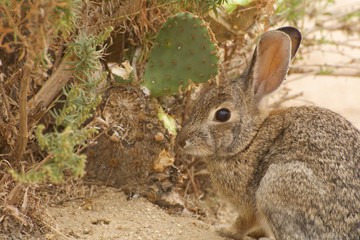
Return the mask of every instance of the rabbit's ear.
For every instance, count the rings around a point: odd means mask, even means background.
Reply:
[[[287,73],[291,58],[294,56],[300,43],[301,35],[296,29],[290,27],[286,27],[281,29],[267,32],[261,36],[256,48],[254,54],[248,73],[248,79],[247,79],[250,89],[252,90],[257,101],[261,100],[263,96],[272,92],[280,86]]]
[[[278,29],[277,30],[277,31],[281,31],[285,33],[290,37],[291,43],[291,59],[293,59],[300,45],[300,44],[302,37],[302,36],[299,30],[293,27],[283,27]]]

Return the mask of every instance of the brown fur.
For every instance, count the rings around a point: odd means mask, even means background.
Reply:
[[[276,52],[266,55],[258,54],[267,51],[262,49],[273,41],[293,56],[296,50],[293,45],[301,41],[292,38],[300,36],[291,28],[286,28],[286,32],[280,29],[266,34],[266,41],[260,40],[251,65],[239,79],[231,80],[224,85],[212,89],[203,96],[195,106],[193,112],[177,137],[177,143],[187,153],[205,157],[214,184],[222,193],[239,210],[239,217],[231,229],[221,232],[225,236],[241,240],[247,236],[281,239],[357,239],[360,235],[360,171],[359,167],[360,151],[360,133],[344,118],[328,110],[316,107],[295,107],[269,112],[259,110],[259,102],[264,95],[271,91],[283,81],[286,72],[271,67],[264,70],[273,77],[266,78],[267,74],[257,74],[253,71],[263,71],[259,62],[271,64],[271,59]],[[225,122],[216,121],[213,116],[216,110],[225,107],[231,111],[231,119]],[[289,61],[284,52],[280,60],[287,66]],[[254,81],[254,75],[263,77]],[[283,32],[289,35],[288,40],[284,37]],[[269,84],[265,81],[281,81]],[[275,65],[279,65],[278,58]]]

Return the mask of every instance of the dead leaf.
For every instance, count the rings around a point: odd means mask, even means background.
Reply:
[[[156,159],[154,163],[153,168],[156,172],[163,172],[165,168],[173,165],[174,161],[174,159],[166,150],[162,150],[159,155],[157,159]]]

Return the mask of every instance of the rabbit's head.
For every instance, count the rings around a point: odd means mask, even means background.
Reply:
[[[233,155],[241,151],[250,143],[262,121],[262,116],[259,110],[259,103],[263,97],[277,89],[285,78],[291,60],[294,56],[299,46],[301,39],[301,34],[297,29],[290,27],[285,27],[279,29],[267,32],[262,35],[259,40],[252,58],[250,65],[239,78],[224,82],[222,85],[212,88],[201,97],[196,104],[191,114],[177,137],[177,144],[188,154],[199,156],[228,156]]]

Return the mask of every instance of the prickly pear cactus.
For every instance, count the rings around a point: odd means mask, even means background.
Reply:
[[[160,96],[178,92],[179,88],[186,88],[190,81],[197,83],[205,82],[218,74],[218,64],[219,58],[218,49],[213,34],[206,24],[201,18],[189,13],[180,13],[167,20],[160,30],[157,36],[146,67],[144,77],[144,86],[149,89],[152,96]]]

